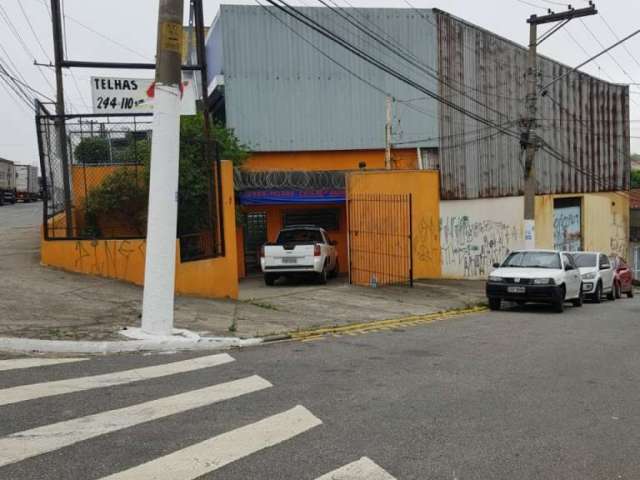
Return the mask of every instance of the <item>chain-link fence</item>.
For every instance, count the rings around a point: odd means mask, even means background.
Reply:
[[[151,114],[123,115],[68,115],[61,117],[51,114],[40,103],[36,117],[43,182],[45,218],[44,231],[46,240],[61,239],[111,239],[144,238],[146,234],[152,119]],[[181,133],[178,222],[177,235],[180,239],[182,261],[213,257],[223,254],[221,220],[219,210],[217,150],[212,146],[207,148],[198,120],[195,116]],[[66,141],[64,145],[59,140],[64,131]]]

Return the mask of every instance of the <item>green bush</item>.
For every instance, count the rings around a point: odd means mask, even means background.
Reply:
[[[640,170],[632,170],[631,173],[631,188],[635,189],[640,188]]]
[[[83,138],[74,150],[74,155],[77,162],[81,164],[102,164],[109,163],[110,159],[109,143],[107,138],[98,136],[96,137]]]
[[[127,159],[125,163],[138,163],[144,166],[137,176],[131,168],[122,167],[107,176],[99,186],[91,190],[85,200],[85,234],[89,236],[99,236],[103,233],[99,230],[100,219],[116,219],[124,221],[142,236],[146,228],[148,190],[151,143],[149,139],[137,140],[134,137],[122,153],[122,157]],[[200,232],[207,229],[212,220],[209,206],[214,201],[210,197],[210,188],[212,161],[204,156],[203,119],[202,115],[181,117],[180,130],[179,200],[178,211],[178,235]],[[249,155],[248,149],[238,141],[232,131],[217,123],[212,126],[212,135],[223,159],[231,160],[236,165],[240,165]]]

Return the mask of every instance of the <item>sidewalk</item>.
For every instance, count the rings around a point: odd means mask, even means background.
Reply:
[[[211,336],[239,336],[244,338],[277,334],[306,329],[426,314],[475,305],[484,301],[483,283],[475,281],[418,281],[414,288],[392,287],[373,289],[349,286],[344,278],[334,280],[325,286],[299,284],[283,286],[266,287],[259,276],[242,281],[240,301],[212,300],[184,297],[176,298],[175,326]],[[16,337],[58,340],[124,340],[117,332],[124,327],[139,326],[142,288],[113,280],[75,274],[42,267],[39,263],[39,227],[33,224],[39,221],[41,204],[19,206],[33,218],[31,225],[15,225],[0,221],[0,279],[0,337]],[[6,214],[4,208],[0,210],[0,217]],[[229,330],[235,322],[236,332]]]

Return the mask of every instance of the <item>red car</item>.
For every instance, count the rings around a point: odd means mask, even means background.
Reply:
[[[629,298],[633,298],[633,273],[623,258],[618,255],[612,254],[610,257],[612,263],[612,267],[614,271],[614,290],[616,298],[620,298],[624,292]]]

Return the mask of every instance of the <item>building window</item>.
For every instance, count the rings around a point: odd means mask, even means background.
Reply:
[[[324,209],[320,210],[294,211],[284,213],[283,220],[284,227],[288,227],[294,225],[312,225],[320,227],[326,230],[339,230],[339,209]]]

